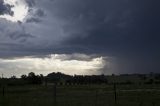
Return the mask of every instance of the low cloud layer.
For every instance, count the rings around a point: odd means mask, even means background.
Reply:
[[[100,70],[104,67],[105,63],[103,57],[91,57],[88,55],[81,54],[77,54],[67,55],[63,54],[61,55],[55,54],[53,55],[49,55],[45,57],[28,57],[9,59],[0,59],[0,71],[5,77],[9,77],[13,75],[15,75],[19,77],[23,74],[27,74],[30,72],[34,72],[38,74],[42,74],[46,75],[52,72],[60,72],[71,75],[77,74],[80,75],[86,75],[97,74],[101,74],[101,72]]]

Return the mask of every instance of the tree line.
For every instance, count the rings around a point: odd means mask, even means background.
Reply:
[[[160,84],[160,74],[152,74],[154,73],[146,74],[135,74],[127,75],[129,74],[117,75],[113,75],[115,74],[109,75],[74,75],[67,75],[59,72],[55,73],[56,72],[51,73],[46,76],[41,75],[43,74],[37,75],[33,72],[31,72],[27,75],[23,75],[19,78],[16,78],[16,76],[12,76],[11,78],[0,78],[0,85],[2,85],[4,83],[8,85],[17,85],[34,84],[40,84],[55,83],[61,85],[79,85],[96,84],[111,84],[115,83],[120,84],[132,84],[136,83],[143,84]],[[123,81],[120,81],[121,80]]]

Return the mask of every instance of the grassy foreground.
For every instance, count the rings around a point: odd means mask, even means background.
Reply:
[[[47,87],[40,85],[33,85],[27,86],[19,86],[5,87],[5,92],[3,97],[2,86],[0,89],[0,106],[116,106],[160,106],[160,86],[158,85],[117,85],[117,103],[115,103],[115,94],[113,85],[87,85],[57,86],[56,95],[56,99],[55,97],[55,93],[54,86],[52,85],[48,85]]]

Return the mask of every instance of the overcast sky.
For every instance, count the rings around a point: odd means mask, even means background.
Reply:
[[[0,0],[0,69],[1,73],[6,73],[6,76],[15,74],[18,75],[32,71],[45,74],[54,71],[60,71],[69,74],[102,74],[100,73],[108,74],[117,73],[115,74],[124,73],[139,73],[160,72],[160,13],[160,1],[156,0]],[[38,67],[44,66],[43,62],[47,68],[36,68]],[[90,64],[87,68],[86,62]],[[56,56],[60,57],[57,60]],[[47,64],[48,60],[51,61]]]

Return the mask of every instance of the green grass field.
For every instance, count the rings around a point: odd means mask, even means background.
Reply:
[[[57,86],[56,97],[56,104],[55,101],[54,87],[53,85],[49,85],[46,87],[41,85],[37,86],[38,85],[33,85],[27,86],[19,86],[5,87],[5,94],[3,97],[2,88],[1,86],[0,91],[0,106],[56,106],[107,106],[156,106],[160,106],[160,86],[158,85],[117,85],[117,104],[115,104],[115,94],[113,89],[113,85],[89,85],[61,86]]]

